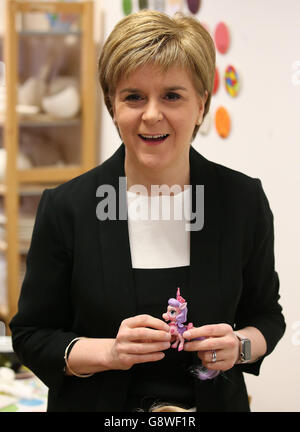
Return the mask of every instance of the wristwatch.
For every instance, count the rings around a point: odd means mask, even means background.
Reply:
[[[251,343],[250,339],[246,338],[242,335],[239,333],[235,332],[235,334],[239,340],[240,342],[239,361],[241,363],[245,363],[250,361],[251,359]]]

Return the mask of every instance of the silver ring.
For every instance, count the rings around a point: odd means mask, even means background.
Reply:
[[[212,358],[211,362],[214,363],[217,361],[217,357],[216,352],[215,350],[212,350]]]

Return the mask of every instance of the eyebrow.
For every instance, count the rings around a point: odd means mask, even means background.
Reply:
[[[179,90],[188,91],[187,88],[180,86],[170,86],[172,87],[167,87],[163,89],[166,91],[175,91]],[[119,93],[133,93],[141,91],[140,89],[136,88],[124,88],[126,89],[122,89]]]

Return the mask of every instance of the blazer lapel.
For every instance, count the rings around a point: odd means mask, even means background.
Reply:
[[[207,324],[218,323],[220,318],[221,296],[221,287],[219,279],[220,269],[220,252],[221,231],[220,227],[221,209],[220,199],[219,180],[214,168],[209,162],[191,147],[190,154],[190,176],[192,188],[192,206],[194,213],[196,208],[196,185],[204,185],[204,224],[201,230],[191,232],[190,278],[189,288],[191,301],[189,303],[189,311],[188,320],[198,327]]]
[[[116,192],[116,220],[109,220],[97,221],[99,229],[99,235],[101,251],[103,275],[104,279],[103,293],[107,306],[111,311],[110,329],[115,336],[122,320],[136,314],[134,280],[132,267],[130,249],[127,219],[119,220],[119,202],[120,194],[124,204],[126,201],[126,188],[120,187],[119,178],[125,179],[124,165],[125,151],[123,143],[113,156],[102,165],[103,169],[101,179],[99,175],[99,185],[111,185]],[[97,205],[101,199],[97,197]]]

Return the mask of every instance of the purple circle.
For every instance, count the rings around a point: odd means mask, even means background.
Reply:
[[[199,11],[201,4],[201,0],[187,0],[187,4],[190,11],[194,14],[195,14]]]

